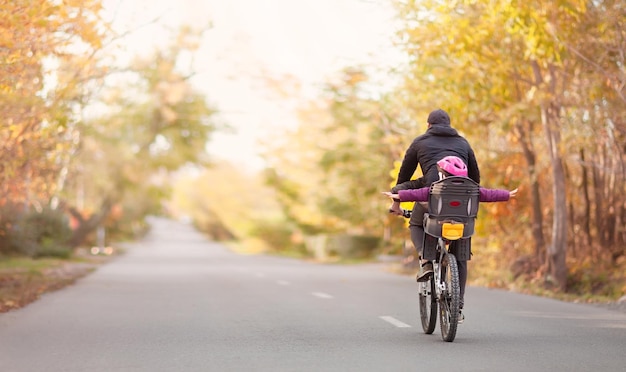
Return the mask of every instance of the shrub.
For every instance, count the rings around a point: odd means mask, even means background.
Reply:
[[[341,234],[335,234],[330,236],[328,244],[328,248],[331,253],[336,254],[343,258],[367,258],[372,256],[375,251],[379,248],[381,241],[380,237],[363,235]]]
[[[0,255],[13,255],[19,253],[18,246],[14,243],[15,235],[15,230],[23,212],[23,207],[12,204],[4,204],[0,209]]]
[[[45,257],[49,256],[65,258],[71,256],[71,250],[67,243],[71,236],[72,232],[69,226],[67,218],[62,211],[45,208],[40,211],[34,210],[13,214],[11,218],[3,214],[3,231],[4,235],[2,241],[3,252],[9,254],[16,254],[25,255],[31,257]]]
[[[251,229],[250,234],[253,237],[259,238],[267,244],[272,250],[279,251],[289,250],[293,248],[292,238],[292,231],[286,223],[282,222],[276,222],[262,221],[256,221],[256,225]]]

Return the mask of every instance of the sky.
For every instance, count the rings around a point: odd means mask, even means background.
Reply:
[[[216,134],[208,147],[209,153],[215,158],[228,160],[249,169],[263,169],[264,163],[260,156],[262,149],[259,140],[265,140],[297,125],[293,108],[278,100],[265,83],[268,77],[290,76],[301,85],[303,97],[313,97],[325,80],[344,67],[362,63],[391,66],[395,61],[392,44],[393,30],[393,10],[386,0],[177,0],[104,0],[106,10],[118,31],[135,30],[125,41],[133,53],[149,50],[167,35],[163,26],[175,27],[181,24],[205,25],[211,21],[212,29],[207,32],[197,56],[194,84],[207,95],[209,102],[219,111],[218,120],[232,127],[232,132]]]

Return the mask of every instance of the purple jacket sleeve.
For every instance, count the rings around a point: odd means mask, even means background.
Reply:
[[[500,189],[491,189],[480,187],[480,202],[495,202],[508,201],[510,197],[510,194],[508,190]]]
[[[510,194],[508,190],[500,189],[491,189],[480,187],[480,202],[495,202],[508,201],[510,197]],[[411,201],[424,202],[428,200],[429,191],[429,187],[425,187],[423,188],[415,189],[399,190],[398,193],[400,201],[403,202]]]
[[[409,201],[413,201],[424,202],[428,200],[429,191],[430,187],[422,187],[424,188],[415,189],[399,190],[398,192],[400,201],[404,202]]]

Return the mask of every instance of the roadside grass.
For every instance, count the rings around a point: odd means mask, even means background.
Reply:
[[[8,257],[0,258],[0,314],[11,310],[21,308],[37,300],[45,293],[55,291],[72,284],[94,270],[100,264],[108,261],[111,256],[92,256],[79,251],[72,259],[44,258],[35,259],[24,257]]]
[[[498,265],[497,261],[482,253],[473,258],[468,265],[468,285],[492,288],[497,288],[537,296],[551,298],[567,302],[598,304],[607,304],[615,302],[626,296],[626,260],[610,270],[598,268],[594,270],[593,266],[583,271],[570,263],[568,278],[568,292],[559,291],[542,276],[538,274],[522,276],[518,278],[514,278],[508,266]]]
[[[282,249],[280,250],[272,249],[267,243],[260,239],[256,238],[248,238],[242,240],[223,242],[229,249],[236,253],[244,255],[254,255],[261,254],[286,257],[300,259],[309,259],[310,257],[300,250],[292,249]]]
[[[221,242],[232,251],[238,254],[247,255],[251,255],[262,254],[266,253],[268,249],[266,245],[261,240],[257,239],[247,239],[242,241],[240,240],[234,240]]]

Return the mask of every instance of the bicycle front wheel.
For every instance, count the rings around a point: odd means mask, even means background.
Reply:
[[[446,254],[441,263],[441,278],[444,289],[441,294],[439,310],[440,314],[440,325],[443,341],[452,342],[455,338],[458,324],[460,300],[460,288],[458,268],[456,259],[453,254]]]
[[[435,284],[434,275],[432,275],[428,281],[418,283],[419,291],[420,318],[424,333],[428,334],[432,334],[436,326],[437,314],[437,304],[435,290]]]

